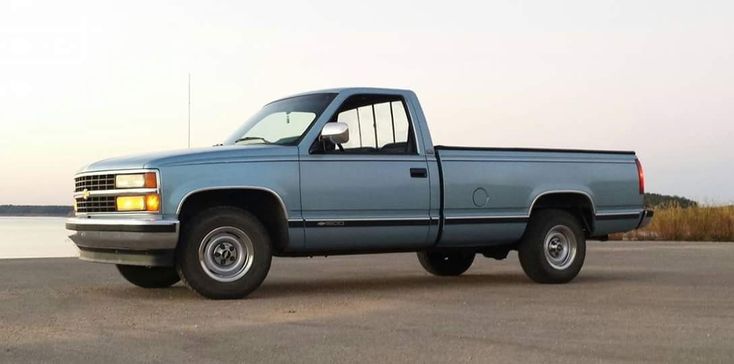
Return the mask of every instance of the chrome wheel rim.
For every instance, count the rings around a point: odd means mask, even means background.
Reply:
[[[559,270],[563,270],[569,267],[574,261],[577,251],[577,242],[576,237],[572,230],[568,227],[563,225],[557,225],[550,229],[544,240],[544,251],[547,262],[554,268]]]
[[[202,268],[207,275],[213,279],[220,282],[232,282],[244,276],[251,268],[254,256],[254,250],[252,241],[244,231],[234,227],[227,226],[217,228],[208,233],[202,240],[199,246],[199,260]]]

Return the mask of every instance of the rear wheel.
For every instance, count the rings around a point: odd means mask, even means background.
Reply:
[[[476,252],[462,249],[447,249],[445,250],[439,250],[421,251],[417,253],[418,259],[425,270],[434,275],[441,276],[457,276],[463,274],[473,263]]]
[[[117,269],[126,280],[137,286],[145,288],[162,288],[169,287],[178,282],[180,279],[174,267],[149,267],[143,266],[117,265]]]
[[[272,255],[269,237],[262,223],[252,214],[244,210],[232,207],[217,207],[208,209],[192,217],[184,227],[176,255],[176,267],[184,283],[193,290],[205,297],[215,299],[231,299],[244,297],[259,287],[269,271]]]
[[[565,210],[538,210],[532,215],[525,234],[520,244],[518,253],[521,265],[527,276],[538,283],[565,283],[570,281],[578,275],[584,263],[586,246],[586,238],[578,220]]]

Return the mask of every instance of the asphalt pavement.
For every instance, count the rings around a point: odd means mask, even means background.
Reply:
[[[734,243],[630,242],[589,242],[586,265],[577,279],[566,285],[541,285],[530,282],[524,275],[514,252],[503,262],[478,256],[472,268],[462,277],[438,278],[423,272],[414,254],[367,255],[320,258],[276,258],[264,285],[246,300],[214,301],[203,299],[179,284],[171,288],[147,290],[130,285],[119,276],[114,266],[82,262],[72,258],[0,260],[0,363],[11,362],[219,362],[258,363],[291,362],[457,363],[518,362],[734,362]]]

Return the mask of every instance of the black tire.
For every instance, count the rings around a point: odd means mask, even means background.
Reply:
[[[117,269],[126,280],[135,285],[144,288],[164,288],[172,286],[180,280],[180,279],[174,267],[154,267],[123,265],[117,265]]]
[[[462,274],[468,270],[474,261],[475,255],[474,251],[459,249],[447,249],[443,250],[437,250],[421,251],[417,253],[418,259],[423,268],[428,272],[434,275],[441,276],[457,276]]]
[[[560,283],[567,283],[576,277],[582,268],[585,259],[586,245],[586,240],[584,232],[577,218],[568,212],[563,210],[548,209],[535,211],[531,217],[526,231],[519,246],[518,253],[521,265],[527,276],[535,282],[555,284]],[[570,247],[575,244],[575,248]]]
[[[189,219],[182,228],[182,235],[176,253],[176,269],[185,285],[202,296],[213,299],[234,299],[243,298],[260,286],[267,275],[271,264],[272,255],[269,235],[260,221],[248,211],[233,207],[215,207],[204,210]],[[232,269],[234,271],[220,274],[214,269]],[[239,252],[231,246],[239,246]],[[245,260],[240,262],[240,257]],[[232,250],[228,254],[227,249]]]

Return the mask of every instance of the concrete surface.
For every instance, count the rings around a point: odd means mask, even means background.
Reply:
[[[683,362],[734,362],[734,243],[706,243],[590,242],[586,266],[575,281],[566,285],[539,285],[527,281],[513,252],[504,262],[479,257],[468,273],[460,278],[437,278],[424,273],[413,254],[276,259],[265,284],[248,299],[236,301],[211,301],[198,297],[180,285],[168,289],[144,290],[125,283],[113,266],[63,259],[0,260],[0,362],[152,362],[182,360],[188,362],[439,362],[625,362],[632,361]]]

